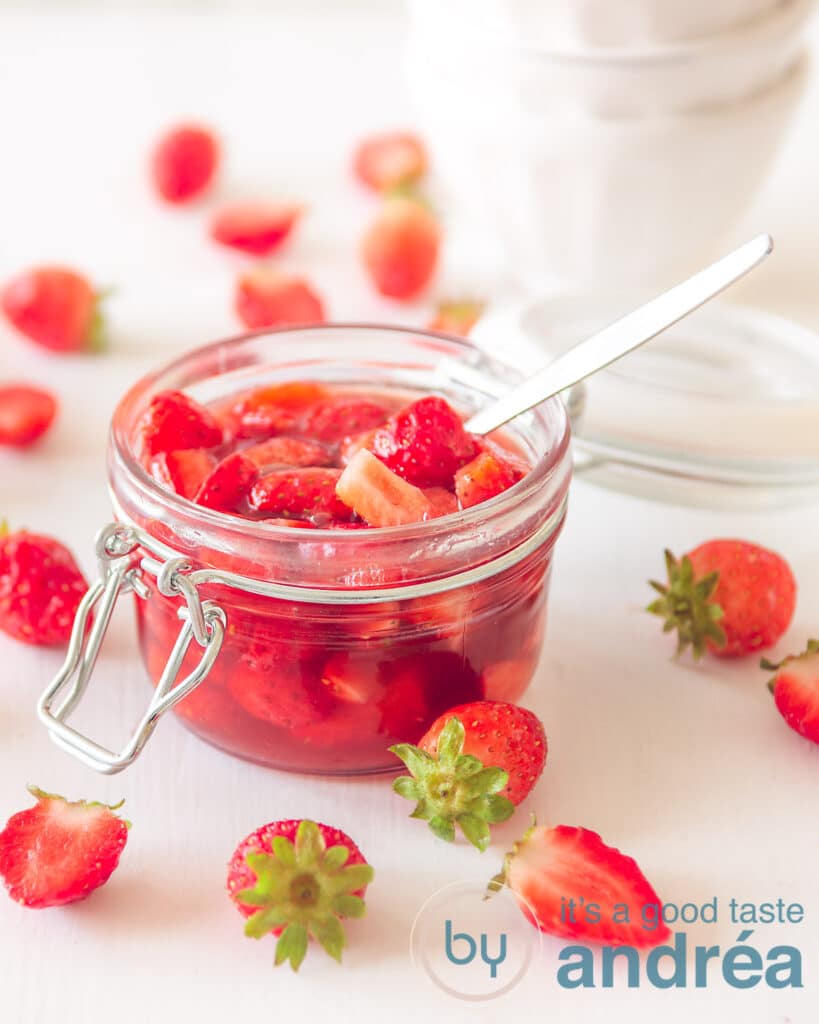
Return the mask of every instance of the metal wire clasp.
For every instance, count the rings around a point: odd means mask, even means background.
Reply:
[[[85,692],[117,599],[121,593],[132,591],[141,599],[149,601],[151,592],[142,577],[144,569],[133,557],[140,543],[136,530],[115,523],[107,526],[98,534],[95,547],[101,576],[89,589],[78,608],[64,665],[38,702],[37,712],[55,743],[94,769],[105,774],[116,774],[134,761],[151,735],[160,716],[189,694],[209,673],[221,648],[226,626],[225,612],[211,601],[201,601],[195,584],[183,574],[190,568],[183,558],[171,558],[161,564],[157,575],[157,589],[163,596],[183,598],[184,603],[179,610],[181,628],[146,711],[122,752],[116,753],[99,744],[68,724],[67,720]],[[196,668],[181,681],[175,682],[192,640],[202,648],[202,655]],[[95,619],[89,631],[86,626],[93,611]]]

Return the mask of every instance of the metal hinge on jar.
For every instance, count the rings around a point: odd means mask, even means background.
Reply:
[[[139,754],[155,728],[160,716],[189,694],[208,674],[221,648],[226,628],[225,612],[211,601],[201,601],[196,586],[184,573],[191,568],[181,556],[157,563],[156,588],[162,596],[183,598],[184,603],[179,608],[180,630],[147,709],[129,740],[119,753],[109,750],[67,723],[86,690],[119,594],[133,591],[139,599],[150,600],[150,590],[143,578],[144,566],[134,556],[146,539],[135,528],[110,523],[99,534],[95,544],[100,573],[99,579],[90,587],[78,609],[63,667],[38,702],[38,714],[56,744],[72,753],[91,768],[106,774],[115,774],[131,764]],[[176,681],[191,643],[196,643],[203,651],[196,668],[181,680]],[[94,619],[90,630],[87,625],[93,612]]]

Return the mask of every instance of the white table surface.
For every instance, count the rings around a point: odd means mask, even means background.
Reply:
[[[612,1021],[816,1021],[819,1004],[818,750],[789,732],[776,714],[755,664],[673,664],[655,621],[640,611],[666,545],[681,551],[710,536],[733,533],[773,546],[788,556],[801,582],[799,610],[781,654],[819,632],[819,538],[815,507],[747,515],[667,508],[577,485],[555,567],[547,648],[527,701],[544,719],[551,747],[546,773],[527,805],[545,821],[587,825],[637,858],[663,898],[678,902],[709,897],[800,900],[808,915],[802,926],[758,928],[754,938],[763,952],[777,941],[793,942],[804,951],[805,989],[734,991],[717,980],[705,991],[562,991],[554,983],[557,942],[550,940],[526,980],[505,998],[476,1008],[441,995],[409,962],[408,937],[414,915],[428,895],[450,881],[489,876],[526,815],[500,828],[490,853],[435,842],[384,780],[328,781],[276,773],[233,760],[197,741],[172,719],[162,722],[142,759],[122,776],[105,780],[56,749],[35,720],[34,699],[61,662],[59,653],[26,648],[0,636],[0,819],[27,805],[26,781],[76,797],[125,801],[134,826],[118,873],[92,900],[69,909],[32,913],[0,898],[0,1018],[13,1024],[253,1019],[409,1019],[586,1021],[594,1013]],[[145,146],[166,122],[189,112],[222,127],[229,159],[223,195],[257,189],[308,197],[314,209],[286,259],[311,273],[336,317],[424,322],[428,307],[397,307],[373,298],[353,251],[371,202],[349,180],[346,165],[351,142],[368,129],[410,118],[401,78],[401,26],[371,10],[308,18],[253,14],[117,14],[93,9],[40,16],[5,10],[0,19],[0,277],[42,259],[71,261],[118,290],[110,302],[113,344],[104,358],[57,359],[28,346],[0,324],[0,377],[30,377],[56,387],[64,402],[59,425],[36,453],[0,456],[0,511],[12,524],[53,532],[72,546],[90,575],[93,533],[109,518],[103,472],[104,431],[117,397],[138,374],[190,346],[235,330],[229,306],[233,272],[242,264],[203,241],[204,212],[162,210],[145,187]],[[225,864],[237,841],[264,821],[304,815],[328,821],[352,833],[377,869],[366,921],[352,925],[343,969],[314,953],[297,976],[270,968],[272,944],[244,940],[240,920],[223,892]],[[777,236],[778,255],[735,294],[819,328],[816,268],[819,91],[814,85],[769,187],[738,237],[763,228]],[[113,742],[125,735],[147,698],[129,614],[118,618],[96,675],[98,701],[84,719]],[[690,929],[690,942],[734,944],[739,929],[726,924]],[[469,280],[455,240],[439,291]]]

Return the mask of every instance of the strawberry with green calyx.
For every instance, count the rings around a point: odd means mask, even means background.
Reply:
[[[316,940],[330,956],[340,962],[345,941],[341,918],[361,918],[365,912],[364,894],[375,873],[351,838],[339,830],[308,820],[291,820],[270,823],[248,836],[237,848],[229,865],[227,888],[239,911],[248,918],[245,929],[246,936],[258,939],[269,933],[279,936],[274,960],[277,966],[287,960],[296,972],[305,957],[310,939]]]
[[[490,825],[505,821],[513,814],[515,806],[512,800],[502,794],[509,784],[509,772],[499,765],[485,765],[481,759],[464,751],[467,733],[461,718],[450,715],[437,737],[434,754],[424,749],[427,733],[419,746],[403,743],[388,748],[407,765],[411,775],[399,777],[393,784],[394,791],[405,798],[417,801],[417,805],[411,816],[427,821],[432,832],[441,839],[454,841],[456,823],[469,842],[483,852],[490,842]]]
[[[524,916],[542,932],[583,942],[598,942],[643,948],[657,945],[670,937],[669,929],[662,919],[662,904],[634,859],[603,842],[599,834],[586,828],[561,825],[550,829],[533,823],[505,858],[502,871],[489,882],[487,897],[507,886],[516,896]],[[585,909],[597,904],[600,913],[590,918]]]
[[[787,657],[777,664],[762,658],[760,666],[764,669],[775,673],[768,683],[769,690],[773,695],[777,709],[792,730],[819,745],[819,640],[811,639],[802,654]]]
[[[781,556],[758,545],[739,540],[719,539],[701,544],[678,561],[668,550],[665,554],[669,582],[649,581],[660,596],[647,606],[647,611],[664,618],[664,632],[676,630],[678,637],[677,654],[691,646],[696,659],[707,650],[714,655],[725,657],[739,656],[772,646],[784,634],[793,616],[796,598],[796,584],[790,568]]]

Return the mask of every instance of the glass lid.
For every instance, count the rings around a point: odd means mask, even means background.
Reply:
[[[713,302],[567,395],[573,423],[576,475],[599,485],[673,503],[718,506],[766,507],[796,501],[819,500],[819,336],[802,326],[754,309]],[[487,316],[475,330],[475,340],[497,357],[537,367],[623,315],[651,296],[635,294],[604,297],[577,294],[541,299]]]

